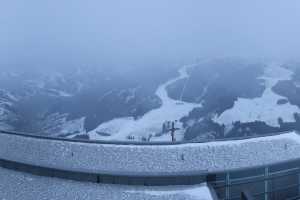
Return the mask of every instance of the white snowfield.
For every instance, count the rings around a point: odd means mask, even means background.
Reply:
[[[0,200],[32,200],[36,199],[41,200],[63,200],[61,199],[70,200],[78,199],[89,200],[213,200],[212,195],[209,189],[205,184],[193,186],[176,186],[154,187],[132,186],[113,185],[82,182],[73,181],[55,178],[43,177],[5,169],[0,167]]]
[[[195,65],[189,65],[185,66],[179,70],[179,76],[166,82],[166,83],[160,85],[155,94],[161,99],[162,103],[161,107],[150,111],[140,118],[136,120],[132,117],[114,119],[110,121],[106,122],[102,124],[94,130],[89,132],[90,139],[95,140],[126,140],[126,136],[133,136],[140,141],[141,137],[147,137],[150,135],[154,135],[161,132],[163,123],[166,121],[172,121],[179,120],[186,115],[196,107],[201,107],[201,104],[196,104],[179,101],[170,98],[167,93],[167,87],[171,85],[177,81],[183,79],[188,79],[189,77],[187,70],[189,67],[193,67]],[[177,140],[181,140],[183,138],[184,130],[182,126],[182,123],[178,122],[180,130],[176,132],[176,136]],[[154,140],[165,141],[171,141],[171,137],[168,135],[168,137],[164,136],[154,138]],[[102,132],[111,134],[111,136],[101,136],[96,132]],[[182,91],[181,97],[184,93],[184,87]]]
[[[238,169],[272,164],[296,159],[300,159],[300,135],[295,132],[290,132],[278,135],[241,140],[225,141],[219,141],[202,143],[167,145],[123,145],[76,142],[53,140],[28,137],[0,133],[0,159],[9,160],[32,165],[65,170],[84,172],[117,175],[165,176],[168,175],[188,175],[219,172]]]
[[[267,124],[274,127],[279,127],[278,118],[282,118],[284,122],[294,122],[295,120],[293,114],[296,113],[300,113],[300,109],[296,106],[289,103],[278,105],[277,101],[281,99],[286,99],[286,97],[281,96],[272,91],[272,88],[280,81],[287,80],[291,80],[293,72],[281,66],[280,64],[272,63],[266,67],[263,77],[259,78],[265,81],[265,90],[262,96],[258,98],[250,99],[242,98],[238,98],[235,102],[233,108],[227,110],[220,115],[215,117],[214,121],[220,124],[230,125],[234,122],[239,121],[243,123],[250,122],[259,121],[263,121]]]

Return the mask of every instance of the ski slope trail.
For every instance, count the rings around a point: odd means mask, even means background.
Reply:
[[[155,93],[161,100],[161,106],[158,108],[150,111],[140,118],[135,120],[133,117],[119,118],[114,119],[110,121],[103,123],[95,129],[88,133],[90,139],[97,140],[126,140],[127,136],[133,136],[135,140],[140,141],[142,137],[148,137],[151,135],[159,134],[162,130],[162,126],[165,121],[174,121],[179,120],[186,115],[195,108],[201,107],[201,104],[189,103],[185,102],[181,100],[174,100],[168,96],[167,88],[171,85],[180,80],[189,78],[188,69],[197,65],[187,65],[182,67],[179,71],[179,75],[176,77],[159,86]],[[183,128],[182,123],[178,122],[177,127],[181,129],[176,132],[176,136],[177,140],[182,140],[185,131]],[[159,137],[153,137],[153,140],[158,141],[170,141],[171,137],[168,135],[163,135]],[[103,136],[97,133],[107,133],[112,134],[109,136]]]
[[[265,68],[264,75],[258,78],[264,80],[265,84],[265,90],[261,97],[252,99],[238,98],[234,104],[233,108],[227,110],[220,115],[215,117],[214,121],[220,124],[229,125],[234,122],[239,121],[242,123],[253,122],[258,121],[262,121],[271,126],[275,127],[279,127],[278,118],[282,118],[284,122],[295,122],[294,113],[300,113],[300,109],[296,106],[289,103],[284,104],[280,105],[276,102],[281,99],[286,99],[286,97],[280,96],[271,89],[280,81],[291,80],[292,78],[293,72],[288,69],[277,63],[271,63]]]

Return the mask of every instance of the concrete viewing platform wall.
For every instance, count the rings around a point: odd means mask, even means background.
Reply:
[[[113,175],[142,176],[170,176],[207,174],[262,166],[275,164],[292,160],[300,159],[300,135],[295,132],[284,133],[277,135],[229,141],[219,141],[202,143],[172,144],[168,144],[164,145],[160,144],[147,145],[131,144],[112,144],[97,142],[78,141],[65,139],[59,140],[53,138],[39,137],[12,133],[0,132],[0,159],[7,160],[30,165],[77,172],[94,173]]]
[[[79,199],[90,200],[169,200],[212,200],[217,199],[206,184],[195,185],[191,186],[169,186],[157,187],[133,186],[109,184],[99,184],[86,182],[72,181],[63,179],[40,176],[36,176],[31,174],[10,170],[4,169],[0,167],[0,199],[11,200],[26,200],[41,199],[62,200],[60,199],[69,200]]]

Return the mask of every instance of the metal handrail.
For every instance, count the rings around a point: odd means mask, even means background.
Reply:
[[[295,188],[296,187],[300,189],[300,184],[291,184],[293,185],[289,185],[285,187],[279,188],[278,189],[266,192],[257,193],[253,194],[250,194],[254,197],[258,197],[266,194],[273,194],[279,191],[283,191],[287,190],[291,188]],[[223,198],[220,200],[231,200],[240,199],[240,195],[235,195],[237,196],[233,196],[228,199],[229,198]],[[300,197],[300,196],[295,196],[297,197],[294,197],[286,199],[285,200],[299,199]]]
[[[256,197],[261,196],[267,194],[269,194],[267,195],[271,194],[281,191],[285,191],[291,188],[295,188],[295,187],[299,188],[300,186],[300,184],[292,184],[290,185],[289,185],[285,187],[278,188],[274,190],[266,192],[264,192],[253,194],[252,195]]]
[[[131,142],[109,141],[89,140],[73,139],[44,136],[22,133],[19,132],[3,131],[0,130],[0,134],[14,135],[19,136],[40,139],[53,140],[70,142],[91,143],[101,144],[132,145],[171,145],[188,144],[188,142],[172,142],[174,143],[166,142],[158,142],[154,143],[142,142],[143,143],[135,142]],[[228,187],[232,187],[252,183],[264,181],[268,181],[280,178],[281,177],[286,177],[295,174],[299,175],[300,165],[299,168],[293,168],[281,170],[271,173],[266,177],[262,175],[249,176],[244,178],[236,178],[231,180],[229,184],[227,183],[213,186],[216,189],[220,189]],[[219,172],[223,174],[235,172],[241,172],[247,170],[257,169],[261,167],[268,167],[273,166],[276,164],[286,163],[294,161],[300,161],[300,159],[296,159],[288,161],[282,162],[278,162],[271,165],[265,165],[246,168],[241,168],[229,171]],[[294,184],[286,187],[277,188],[276,190],[268,191],[263,193],[259,193],[252,195],[254,196],[266,194],[273,193],[277,191],[286,190],[293,187],[300,186],[299,184]],[[262,137],[271,136],[290,132],[282,132],[280,133],[275,133],[264,136],[260,136]],[[208,183],[212,184],[224,182],[225,181],[213,181]],[[248,137],[244,138],[238,138],[241,139],[245,139],[254,138],[256,137]],[[229,199],[240,199],[237,197],[232,197]],[[194,143],[205,143],[203,142],[191,142]],[[216,140],[219,141],[228,141],[226,140]],[[207,175],[212,173],[206,173]],[[205,173],[202,174],[205,175]]]
[[[214,186],[214,188],[218,190],[219,189],[234,187],[245,185],[250,183],[254,183],[266,181],[275,180],[283,177],[287,177],[293,175],[298,175],[300,174],[299,172],[300,168],[296,169],[298,170],[294,170],[294,173],[289,173],[291,172],[286,173],[287,170],[281,170],[275,173],[277,174],[276,176],[266,177],[263,179],[248,181],[240,183],[236,183],[224,184],[223,186],[219,186],[219,187]],[[272,188],[270,191],[257,193],[252,194],[252,196],[256,197],[261,196],[267,194],[273,194],[280,191],[285,191],[291,188],[296,188],[300,189],[300,183],[296,184],[291,184],[284,187],[282,187]],[[229,198],[221,198],[224,200],[229,200],[240,199],[240,196],[238,195],[234,196],[232,196],[228,199]],[[300,197],[298,196],[294,197],[290,199],[297,199]],[[279,175],[279,173],[283,173],[281,172],[285,173]],[[213,182],[209,183],[213,185]],[[254,177],[256,176],[251,176]]]

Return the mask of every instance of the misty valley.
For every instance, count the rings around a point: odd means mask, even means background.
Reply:
[[[171,141],[172,122],[176,129],[174,133],[176,141],[201,141],[268,134],[273,133],[292,130],[300,130],[300,69],[298,63],[275,63],[251,62],[240,59],[216,59],[183,66],[154,66],[150,68],[129,68],[122,70],[114,70],[113,68],[79,67],[74,70],[51,70],[46,72],[42,70],[28,71],[20,69],[5,70],[0,73],[0,129],[6,130],[31,133],[40,135],[99,140],[136,141],[140,142],[163,141]]]

